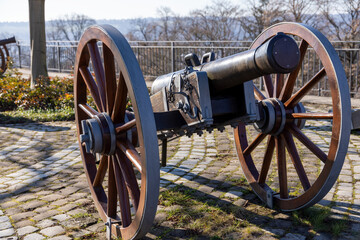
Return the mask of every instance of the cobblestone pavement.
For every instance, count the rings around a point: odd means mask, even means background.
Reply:
[[[44,239],[105,239],[105,224],[101,221],[93,203],[87,185],[76,140],[76,130],[73,122],[56,122],[54,123],[41,123],[0,125],[0,239],[23,239],[27,240]],[[214,199],[221,205],[231,205],[254,213],[255,217],[247,219],[251,225],[262,229],[260,239],[332,239],[331,233],[320,233],[312,234],[306,225],[299,226],[291,219],[291,215],[272,210],[272,218],[264,217],[251,206],[265,207],[248,188],[248,183],[239,180],[244,178],[234,150],[232,128],[226,128],[224,132],[207,133],[200,137],[196,135],[191,138],[183,137],[170,143],[167,166],[161,168],[161,191],[180,185],[195,190],[199,194]],[[346,159],[338,181],[333,188],[320,204],[330,207],[332,218],[344,219],[347,230],[339,234],[338,239],[360,239],[360,135],[352,134]],[[167,207],[159,205],[153,229],[147,235],[147,239],[160,239],[166,227],[167,237],[163,239],[187,239],[186,232],[171,227],[171,220],[167,219],[166,211],[170,211]],[[326,143],[328,123],[319,123],[318,129],[307,129],[308,133],[319,137],[319,144]],[[203,235],[201,239],[212,239]],[[236,235],[231,238],[237,239]]]

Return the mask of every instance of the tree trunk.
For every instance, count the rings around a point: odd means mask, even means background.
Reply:
[[[31,61],[31,88],[34,88],[36,82],[39,77],[47,77],[48,75],[47,71],[46,56],[46,48],[45,25],[45,11],[44,7],[45,3],[45,0],[29,0],[29,12],[30,34]]]

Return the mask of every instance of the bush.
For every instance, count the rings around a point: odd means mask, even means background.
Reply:
[[[62,78],[56,77],[42,78],[38,79],[37,83],[34,89],[30,89],[30,81],[23,78],[21,74],[15,70],[12,70],[0,77],[0,111],[18,110],[26,110],[30,109],[35,110],[50,110],[73,109],[74,105],[73,88],[73,80],[70,78]]]

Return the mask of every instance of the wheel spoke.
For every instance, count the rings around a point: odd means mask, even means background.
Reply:
[[[240,122],[237,128],[234,133],[235,135],[235,145],[237,149],[238,154],[243,156],[245,161],[248,166],[251,173],[255,180],[258,179],[259,174],[253,161],[251,155],[244,155],[242,149],[246,149],[248,146],[246,135],[246,128],[245,124]]]
[[[141,174],[142,170],[141,163],[141,158],[139,154],[132,144],[127,140],[124,141],[126,142],[121,141],[117,141],[117,146],[125,155],[134,165],[138,170]]]
[[[124,133],[133,128],[136,126],[136,119],[132,119],[132,120],[124,124],[119,126],[115,126],[116,135],[117,134],[119,134]]]
[[[302,163],[298,154],[297,149],[294,142],[293,138],[289,132],[285,131],[284,130],[283,135],[285,140],[285,144],[288,152],[295,168],[298,175],[301,183],[305,191],[311,187],[310,183],[307,176]]]
[[[273,97],[278,98],[281,92],[282,87],[283,89],[284,81],[284,74],[276,74],[276,76],[273,92]]]
[[[269,170],[273,154],[275,145],[275,141],[273,136],[269,136],[266,150],[263,161],[259,178],[258,183],[260,184],[264,184],[266,180],[267,175]]]
[[[289,74],[280,95],[280,100],[284,102],[288,100],[292,94],[296,81],[297,77],[302,66],[302,63],[304,59],[305,55],[309,45],[308,44],[303,38],[302,40],[299,47],[300,53],[300,60],[298,65],[296,69]]]
[[[140,190],[137,181],[135,173],[131,163],[127,157],[119,150],[117,150],[116,155],[116,160],[118,161],[118,165],[119,165],[123,176],[124,176],[125,183],[127,187],[131,197],[135,211],[137,211],[139,203],[140,197]]]
[[[265,75],[264,77],[263,75],[265,90],[266,94],[268,98],[271,98],[273,95],[274,87],[272,81],[271,75]]]
[[[107,113],[111,116],[115,99],[116,89],[116,76],[115,63],[113,54],[109,48],[104,44],[103,45],[103,53],[104,59],[105,75],[106,97],[107,109]]]
[[[251,144],[244,150],[243,155],[247,155],[251,154],[251,153],[262,141],[266,136],[265,134],[259,133]]]
[[[265,99],[265,97],[261,91],[254,85],[252,86],[254,86],[254,90],[255,98],[260,101]]]
[[[131,223],[131,215],[128,191],[124,181],[124,179],[117,161],[116,161],[114,157],[113,157],[112,161],[113,165],[116,184],[116,186],[119,198],[121,217],[123,227],[128,227]]]
[[[117,88],[116,93],[113,111],[111,118],[114,123],[117,123],[124,122],[124,119],[127,101],[127,88],[125,82],[125,80],[121,72],[120,75]]]
[[[108,166],[108,157],[105,155],[104,154],[101,158],[99,166],[97,170],[93,184],[94,187],[97,187],[102,185],[104,179]]]
[[[100,113],[97,112],[97,111],[87,104],[79,104],[78,106],[91,118],[92,118]]]
[[[96,79],[97,84],[99,89],[99,93],[102,105],[104,110],[106,109],[106,104],[105,83],[105,79],[104,68],[102,64],[101,59],[100,52],[98,48],[97,42],[94,40],[95,41],[91,41],[87,44],[89,51],[91,60]]]
[[[289,126],[288,129],[292,135],[293,135],[301,142],[313,153],[324,163],[325,163],[327,159],[327,155],[318,147],[305,135],[304,135],[298,127],[293,124]]]
[[[107,212],[107,216],[112,218],[116,219],[117,203],[117,192],[115,175],[113,166],[112,161],[110,156],[108,156],[108,170],[109,168],[108,174],[108,193]]]
[[[293,113],[289,115],[289,118],[294,119],[333,119],[333,113]]]
[[[103,106],[102,106],[99,94],[97,85],[88,68],[84,66],[82,67],[80,67],[79,70],[83,78],[86,85],[90,92],[90,93],[94,100],[96,106],[101,113],[103,110]]]
[[[303,97],[326,75],[326,72],[324,66],[314,77],[310,80],[299,90],[290,98],[284,103],[284,106],[287,107],[292,108],[299,102],[300,102]]]
[[[284,199],[288,198],[288,193],[287,174],[286,162],[285,149],[285,145],[283,137],[280,135],[276,137],[275,136],[276,155],[277,159],[278,171],[279,182],[280,192],[280,197]]]

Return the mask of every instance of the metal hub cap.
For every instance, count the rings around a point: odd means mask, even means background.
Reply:
[[[80,141],[85,147],[87,153],[94,153],[92,154],[99,153],[108,155],[112,155],[115,153],[116,145],[116,139],[115,128],[110,117],[107,113],[100,113],[93,118],[81,121],[82,129],[83,134],[80,135]]]

